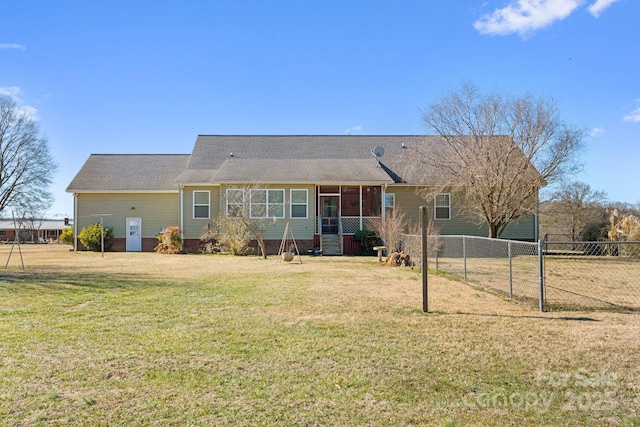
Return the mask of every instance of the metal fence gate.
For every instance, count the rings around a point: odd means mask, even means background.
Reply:
[[[469,283],[539,307],[541,311],[549,310],[604,309],[640,311],[640,242],[582,242],[552,243],[540,241],[536,243],[468,236],[448,236],[430,235],[427,242],[428,268],[453,275]],[[403,234],[403,249],[414,260],[422,259],[421,235]]]

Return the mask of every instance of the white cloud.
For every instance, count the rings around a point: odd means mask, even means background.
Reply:
[[[602,134],[604,133],[604,129],[600,128],[595,128],[591,130],[590,135],[592,137],[596,137],[600,134]]]
[[[346,134],[350,134],[353,132],[360,132],[363,130],[363,126],[361,125],[357,125],[355,126],[354,126],[345,130],[344,133]]]
[[[505,7],[494,11],[493,13],[482,16],[479,20],[474,23],[474,27],[482,34],[499,35],[504,35],[516,33],[522,36],[526,35],[534,31],[547,26],[558,20],[565,19],[580,6],[583,0],[517,0],[512,2]]]
[[[7,87],[0,87],[0,96],[6,96],[12,98],[16,102],[17,106],[16,110],[21,113],[29,115],[33,120],[39,120],[39,117],[37,115],[37,109],[29,105],[25,105],[23,101],[20,96],[21,92],[20,88],[16,86],[11,86]]]
[[[483,34],[494,35],[501,35],[518,34],[524,37],[557,21],[564,20],[585,3],[586,0],[512,0],[507,6],[484,15],[474,23],[474,28]],[[587,8],[591,15],[597,18],[608,8],[619,0],[595,0]]]
[[[21,100],[20,99],[18,95],[21,93],[20,88],[15,86],[11,86],[7,87],[0,87],[0,95],[8,96],[12,98],[17,101]]]
[[[0,49],[9,49],[22,50],[22,51],[26,50],[26,46],[24,45],[13,43],[0,43]]]
[[[618,0],[596,0],[593,4],[588,7],[589,12],[595,17],[598,18],[602,13],[602,12]]]
[[[636,109],[627,115],[623,118],[624,121],[639,122],[640,122],[640,107],[637,107]]]

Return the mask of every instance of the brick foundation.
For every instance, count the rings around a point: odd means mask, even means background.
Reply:
[[[105,251],[114,252],[126,252],[126,238],[114,238],[105,243]],[[203,246],[199,239],[184,239],[184,251],[187,253],[201,253]],[[301,255],[306,255],[309,251],[314,249],[314,240],[295,240]],[[281,240],[265,240],[268,255],[274,255],[278,253],[281,245]],[[156,238],[142,238],[142,252],[153,252],[158,242]],[[249,253],[259,255],[260,251],[256,241],[249,242],[251,249]],[[78,250],[83,251],[87,250],[78,240]]]

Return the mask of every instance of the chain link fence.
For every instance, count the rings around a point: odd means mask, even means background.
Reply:
[[[545,282],[546,305],[551,309],[618,309],[636,311],[640,310],[640,242],[544,242]]]
[[[525,301],[539,306],[540,300],[540,268],[539,245],[535,243],[514,241],[468,236],[436,236],[429,236],[428,249],[428,265],[430,269],[456,276],[464,281],[504,295],[510,298]],[[408,253],[412,259],[417,260],[421,259],[421,236],[404,234],[403,239],[403,250]]]
[[[599,309],[640,310],[640,242],[540,242],[536,243],[468,236],[428,236],[428,265],[430,269],[455,276],[467,282],[515,299],[539,306],[540,310]],[[403,249],[414,261],[421,260],[421,235],[403,234]]]

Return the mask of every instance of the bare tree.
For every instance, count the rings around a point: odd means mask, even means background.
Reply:
[[[604,191],[594,190],[587,184],[582,182],[570,182],[565,184],[552,194],[551,199],[541,210],[549,224],[571,238],[571,241],[577,241],[584,227],[592,220],[596,218],[597,210],[602,207],[602,203],[608,197]]]
[[[20,110],[14,100],[5,96],[0,96],[0,214],[8,207],[16,208],[38,204],[49,203],[48,208],[52,200],[51,195],[47,190],[57,166],[50,155],[47,140],[39,135],[39,126],[37,121],[27,112]]]
[[[264,235],[266,224],[271,221],[275,222],[275,218],[284,215],[284,211],[278,213],[272,210],[280,208],[284,210],[284,194],[281,195],[282,200],[278,200],[280,190],[270,190],[259,184],[251,184],[240,187],[228,188],[225,198],[227,209],[227,215],[231,217],[236,217],[243,225],[245,230],[249,232],[252,237],[257,243],[263,259],[267,259],[267,253]]]
[[[482,93],[474,85],[464,84],[459,88],[451,91],[423,110],[423,121],[428,128],[433,130],[441,137],[438,143],[420,144],[412,157],[421,165],[425,179],[435,173],[438,177],[438,192],[448,189],[462,201],[460,207],[466,215],[480,223],[487,222],[489,229],[489,237],[499,238],[508,224],[536,210],[539,189],[565,175],[578,169],[575,156],[582,144],[584,131],[565,125],[560,119],[558,109],[554,101],[527,95],[520,97],[507,96],[498,92]]]
[[[409,225],[404,212],[399,206],[397,206],[389,212],[387,214],[384,222],[380,219],[374,220],[372,224],[373,226],[373,230],[376,234],[384,243],[388,255],[399,251],[402,243],[402,235],[406,232]]]

